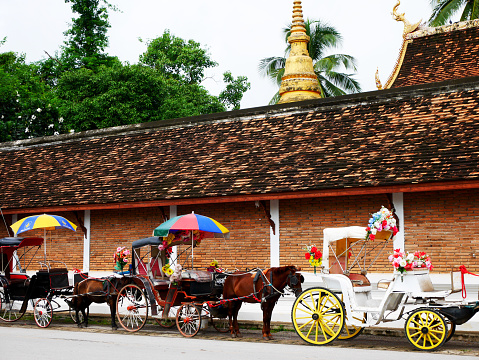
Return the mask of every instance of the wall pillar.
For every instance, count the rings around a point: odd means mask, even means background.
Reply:
[[[91,230],[91,211],[89,210],[85,210],[84,213],[84,226],[86,229],[86,235],[84,235],[83,252],[83,272],[87,272],[90,271],[90,252]]]
[[[170,205],[169,208],[169,219],[173,219],[172,218],[177,216],[177,205]],[[174,246],[172,249],[171,257],[172,259],[176,259],[178,255],[177,252],[177,246]]]
[[[17,251],[15,251],[14,254],[14,256],[16,259],[15,263],[14,263],[12,271],[18,271],[17,267],[17,263],[19,263],[19,259],[17,253]],[[13,224],[18,221],[18,214],[12,214],[12,224]],[[15,233],[13,235],[14,237],[17,236]],[[10,233],[7,234],[10,235]]]
[[[279,219],[279,200],[275,200],[270,200],[270,209],[271,219],[275,225],[274,234],[272,229],[270,225],[270,267],[276,267],[280,266],[280,228]]]
[[[394,249],[400,249],[404,252],[405,246],[405,235],[404,237],[405,232],[404,211],[404,198],[403,193],[393,193],[392,199],[395,210],[399,220],[399,231],[396,235],[394,239]]]

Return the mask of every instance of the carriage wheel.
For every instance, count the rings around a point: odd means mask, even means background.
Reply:
[[[438,348],[444,344],[446,340],[448,331],[445,319],[440,313],[432,309],[426,308],[421,308],[411,313],[407,319],[405,325],[405,330],[407,338],[412,345],[421,350],[433,350]]]
[[[210,316],[211,322],[213,327],[219,332],[222,333],[226,333],[230,331],[228,318],[214,318],[211,314]]]
[[[347,316],[346,318],[346,323],[343,329],[343,330],[338,338],[340,340],[351,340],[355,338],[360,335],[363,331],[364,327],[355,326],[355,325],[348,324],[347,320]],[[353,316],[354,319],[361,321],[364,323],[366,318],[366,313],[364,313],[362,317]]]
[[[53,311],[52,306],[49,300],[45,298],[41,298],[36,301],[34,307],[34,318],[36,323],[39,327],[44,328],[48,327],[51,323],[53,315]]]
[[[10,301],[6,303],[5,289],[0,287],[0,300],[1,304],[0,309],[0,319],[7,322],[13,322],[18,320],[24,315],[25,311],[21,312],[21,308],[23,304],[23,300],[14,300],[10,299]]]
[[[451,339],[455,332],[456,328],[456,323],[448,318],[446,316],[445,319],[448,330],[447,333],[447,336],[445,342],[447,342]]]
[[[338,340],[351,340],[355,338],[361,334],[363,332],[364,328],[359,326],[353,325],[348,323],[348,316],[346,316],[345,319],[345,324],[343,330],[338,338]],[[362,313],[362,315],[358,314],[353,315],[352,317],[356,320],[360,321],[363,323],[367,322],[366,321],[366,317],[367,313]],[[343,304],[344,304],[343,300],[343,296],[342,292],[340,297]]]
[[[170,308],[166,317],[167,318],[161,317],[163,318],[155,318],[156,321],[161,327],[166,328],[171,328],[175,326],[176,324],[176,317],[179,307],[180,306],[170,306]]]
[[[292,320],[294,328],[300,337],[306,342],[317,345],[323,345],[333,341],[339,337],[344,326],[345,320],[345,313],[344,308],[339,298],[332,292],[324,288],[311,288],[302,292],[296,299],[293,305],[292,312]]]
[[[184,304],[179,307],[177,314],[176,321],[177,327],[181,334],[186,337],[191,337],[195,336],[198,332],[200,328],[201,324],[201,316],[199,308],[193,304]]]
[[[74,308],[70,307],[69,310],[69,314],[74,323],[78,323],[76,321],[76,312]],[[83,313],[80,310],[78,314],[80,323],[83,323],[84,321]],[[88,306],[85,310],[87,318],[89,315],[89,308]]]
[[[136,285],[130,284],[123,287],[118,294],[116,306],[118,320],[121,325],[126,331],[133,332],[139,331],[145,325],[148,314],[148,302],[144,292]]]

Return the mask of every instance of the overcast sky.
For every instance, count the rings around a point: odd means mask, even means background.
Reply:
[[[242,109],[267,105],[277,88],[272,82],[258,74],[258,64],[260,59],[271,56],[284,56],[285,44],[282,29],[292,21],[293,0],[179,0],[175,1],[157,0],[108,0],[119,8],[122,12],[110,12],[111,27],[108,33],[110,42],[108,54],[118,56],[121,61],[137,63],[139,55],[146,50],[145,42],[141,43],[138,39],[153,39],[162,35],[165,29],[170,29],[171,33],[186,40],[193,39],[209,50],[212,59],[219,63],[218,67],[208,71],[208,78],[202,83],[212,94],[217,95],[223,88],[222,73],[228,69],[236,76],[242,75],[247,76],[252,86],[242,101]],[[395,21],[390,14],[397,0],[346,0],[340,1],[328,0],[302,0],[304,18],[324,20],[336,28],[344,37],[343,46],[333,52],[353,55],[358,60],[358,71],[356,76],[365,92],[375,90],[374,74],[378,67],[383,85],[392,71],[402,42],[403,23]],[[68,29],[72,16],[70,5],[61,0],[0,0],[0,40],[6,36],[8,41],[0,48],[0,52],[13,51],[26,54],[28,62],[39,60],[46,57],[44,50],[53,55],[65,39],[63,32]],[[399,9],[411,23],[428,20],[431,11],[430,0],[402,0]]]

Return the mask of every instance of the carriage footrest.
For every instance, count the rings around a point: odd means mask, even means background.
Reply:
[[[415,292],[411,294],[411,297],[414,298],[427,298],[442,299],[446,297],[451,294],[451,290],[448,290],[444,291],[440,291],[420,292]]]

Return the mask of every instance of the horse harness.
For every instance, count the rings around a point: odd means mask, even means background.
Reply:
[[[262,304],[271,298],[278,296],[278,301],[279,297],[278,294],[284,296],[284,292],[282,292],[273,286],[273,271],[270,271],[269,280],[267,278],[264,272],[260,269],[258,269],[254,277],[253,282],[253,294],[256,299],[261,299]],[[291,287],[298,284],[298,280],[296,276],[290,272],[288,275],[286,287],[287,286]],[[260,298],[258,296],[259,291],[256,290],[256,285],[261,278],[262,283]]]

